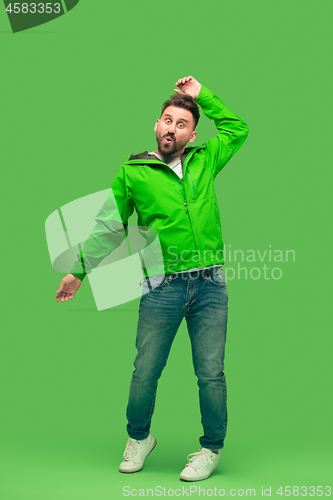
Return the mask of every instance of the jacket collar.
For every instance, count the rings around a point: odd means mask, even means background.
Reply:
[[[152,158],[152,155],[149,155],[147,150],[145,152],[138,154],[132,154],[128,159],[128,161],[135,160],[143,160],[143,164],[145,160],[152,160],[157,162],[161,161],[156,157]],[[183,165],[185,160],[189,153],[193,151],[193,150],[197,150],[205,147],[205,145],[201,145],[203,146],[193,147],[187,147],[181,157],[182,166]]]

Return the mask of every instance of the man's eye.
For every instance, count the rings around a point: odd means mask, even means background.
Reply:
[[[166,119],[166,123],[169,123],[170,121],[170,119]]]
[[[180,128],[183,128],[184,126],[183,122],[182,124],[181,122],[179,125]]]

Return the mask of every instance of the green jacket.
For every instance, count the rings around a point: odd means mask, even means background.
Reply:
[[[141,226],[141,234],[146,235],[147,243],[151,243],[149,239],[149,229],[158,234],[164,267],[155,274],[168,274],[211,265],[223,264],[223,245],[220,218],[214,184],[215,177],[242,145],[248,135],[248,127],[243,121],[228,109],[216,95],[202,85],[197,101],[207,118],[213,119],[218,130],[218,135],[201,146],[187,148],[181,158],[183,169],[183,180],[166,164],[151,156],[147,152],[129,157],[119,170],[112,184],[110,195],[96,218],[97,224],[86,242],[78,260],[70,272],[81,279],[123,241],[127,234],[127,222],[135,209],[138,216],[137,226]],[[146,276],[153,274],[147,270],[143,262],[143,269]]]

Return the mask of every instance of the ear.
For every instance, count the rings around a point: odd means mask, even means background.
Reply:
[[[197,135],[197,131],[193,131],[189,139],[188,138],[188,142],[192,143],[192,141],[193,143]]]
[[[158,124],[160,120],[158,119],[157,119],[154,127],[154,131],[156,132]]]

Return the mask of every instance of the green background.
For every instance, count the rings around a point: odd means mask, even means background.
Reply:
[[[87,279],[71,304],[57,304],[54,296],[62,276],[51,268],[44,231],[45,218],[57,208],[78,198],[109,187],[120,165],[129,154],[155,148],[154,122],[159,116],[161,102],[172,93],[176,79],[190,74],[222,98],[226,105],[249,124],[249,139],[216,179],[225,243],[235,249],[295,249],[296,261],[280,264],[284,276],[279,280],[229,280],[230,312],[226,360],[229,409],[229,427],[221,464],[211,477],[199,486],[206,488],[254,488],[261,497],[261,487],[272,487],[272,497],[280,485],[332,486],[332,393],[331,260],[332,246],[330,206],[332,173],[329,156],[332,131],[330,37],[332,8],[329,2],[222,1],[159,3],[154,1],[120,2],[83,0],[69,13],[43,26],[13,35],[4,8],[0,16],[1,70],[2,333],[1,338],[1,467],[0,496],[5,500],[98,500],[123,498],[122,488],[182,488],[178,475],[186,463],[186,454],[197,451],[201,430],[196,381],[191,362],[190,347],[184,322],[180,328],[159,386],[152,431],[159,443],[139,474],[123,475],[117,471],[127,439],[125,412],[135,350],[134,344],[139,299],[98,313]],[[214,124],[202,116],[195,145],[215,135]]]

